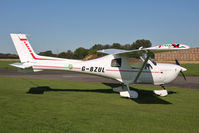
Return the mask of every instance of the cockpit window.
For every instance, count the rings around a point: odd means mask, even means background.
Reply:
[[[121,67],[121,62],[122,64],[121,59],[122,58],[116,58],[118,59],[113,59],[111,63],[111,66],[114,67]]]
[[[139,69],[143,66],[143,62],[144,63],[142,59],[138,58],[129,58],[129,66],[133,69]],[[148,63],[147,62],[144,68],[145,69],[153,69],[153,67]],[[157,62],[152,62],[155,63]]]

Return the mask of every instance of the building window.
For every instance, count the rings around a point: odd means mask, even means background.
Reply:
[[[111,66],[114,67],[121,67],[121,58],[116,58],[118,59],[113,59],[111,63]]]

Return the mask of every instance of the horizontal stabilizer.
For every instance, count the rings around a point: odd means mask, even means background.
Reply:
[[[14,63],[9,65],[19,68],[18,71],[23,73],[36,72],[42,71],[43,70],[35,69],[31,66],[33,65],[31,65],[27,63]]]
[[[10,65],[15,67],[24,69],[27,68],[31,68],[32,66],[32,65],[25,63],[17,63],[19,62],[11,64]]]

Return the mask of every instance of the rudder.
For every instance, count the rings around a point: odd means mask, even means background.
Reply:
[[[33,56],[36,55],[33,50],[25,34],[10,34],[10,35],[12,39],[18,54],[21,62],[29,62],[33,60]]]

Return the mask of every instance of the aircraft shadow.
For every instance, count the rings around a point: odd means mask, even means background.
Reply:
[[[131,90],[136,90],[139,94],[139,98],[137,99],[131,99],[140,104],[172,104],[172,103],[165,100],[161,99],[161,97],[156,95],[155,93],[154,95],[154,92],[150,90],[145,90],[139,89],[139,90],[134,88]],[[170,96],[170,94],[174,94],[177,92],[170,91],[168,92]]]
[[[153,93],[153,91],[147,90],[138,89],[134,88],[130,88],[133,90],[136,90],[139,94],[139,98],[137,99],[131,99],[137,103],[142,104],[173,104],[169,102],[162,99],[158,96]],[[51,91],[58,91],[75,92],[89,92],[106,93],[116,93],[111,89],[53,89],[48,86],[37,86],[39,87],[34,87],[29,89],[28,94],[44,94],[44,92]],[[112,88],[116,87],[121,86],[121,84],[107,83],[103,83],[103,84],[111,87]],[[169,94],[173,94],[177,92],[175,92],[169,91]]]
[[[73,92],[90,92],[105,93],[113,93],[113,90],[111,89],[91,89],[93,90],[89,89],[53,89],[47,86],[40,86],[36,87],[30,88],[28,92],[26,93],[33,94],[43,94],[44,92],[51,91],[64,91],[68,92],[66,91]]]

